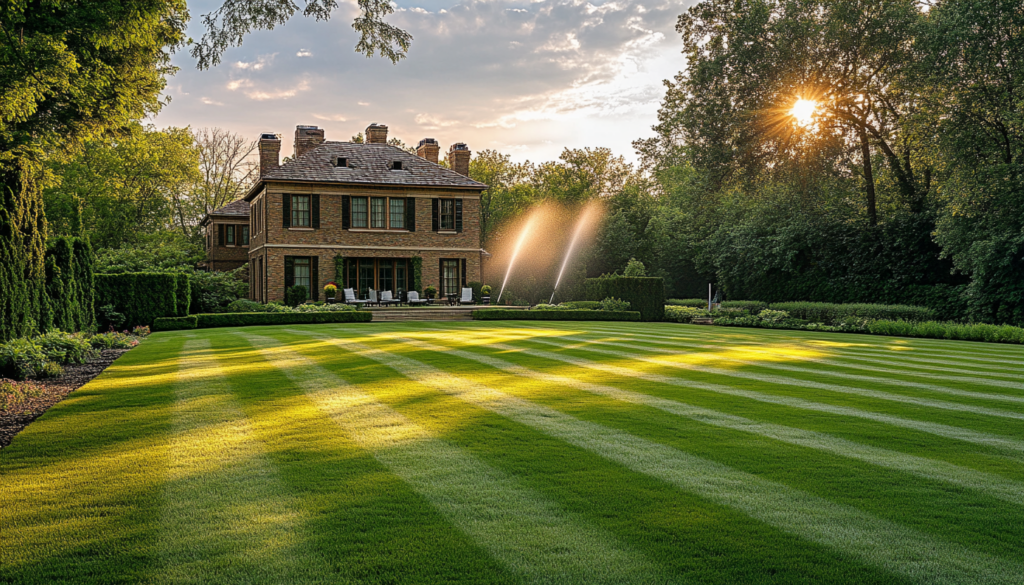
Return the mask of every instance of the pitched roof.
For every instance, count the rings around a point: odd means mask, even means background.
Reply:
[[[352,143],[327,141],[302,156],[287,163],[261,177],[261,182],[272,180],[396,186],[449,187],[483,190],[488,186],[394,146],[372,143]],[[335,167],[334,162],[339,156],[347,159],[348,167]],[[402,161],[402,170],[391,170],[393,161]],[[255,188],[246,197],[255,196]]]
[[[250,214],[250,206],[248,202],[243,199],[239,199],[211,212],[210,215],[220,215],[244,217],[248,217]]]

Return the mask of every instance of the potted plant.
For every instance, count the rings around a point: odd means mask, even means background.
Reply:
[[[429,285],[423,288],[424,296],[429,299],[434,299],[437,294],[437,289],[434,285]]]
[[[484,284],[481,288],[481,303],[484,305],[490,305],[490,296],[492,288],[488,285]]]
[[[325,298],[330,302],[334,302],[338,288],[334,282],[330,282],[324,286],[324,290]]]

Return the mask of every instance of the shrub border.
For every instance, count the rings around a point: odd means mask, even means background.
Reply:
[[[493,309],[479,309],[471,312],[473,320],[542,320],[565,321],[641,321],[641,314],[637,311],[604,311],[582,310],[539,310],[535,311],[525,310]]]
[[[167,331],[187,329],[198,329],[224,327],[235,327],[269,325],[368,322],[372,321],[372,311],[342,311],[340,312],[301,313],[222,313],[202,314],[179,318],[157,318],[153,327],[154,331]]]

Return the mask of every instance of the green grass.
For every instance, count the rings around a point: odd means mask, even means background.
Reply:
[[[0,583],[781,583],[1021,583],[1024,558],[1024,349],[962,342],[652,323],[435,322],[254,327],[157,333],[31,425],[0,453]]]

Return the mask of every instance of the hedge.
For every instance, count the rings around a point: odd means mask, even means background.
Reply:
[[[372,311],[344,311],[342,312],[293,313],[237,313],[203,314],[197,315],[197,328],[227,327],[257,325],[313,324],[322,323],[368,322],[372,321]]]
[[[611,297],[620,299],[630,302],[630,308],[640,313],[642,321],[662,321],[664,317],[665,296],[663,279],[654,277],[631,277],[613,276],[585,280],[585,285],[587,300],[592,301],[599,301]]]
[[[641,314],[636,311],[604,311],[582,310],[545,310],[541,311],[498,309],[480,309],[472,312],[472,319],[477,320],[543,320],[566,321],[641,321]]]
[[[181,317],[165,317],[155,319],[152,327],[152,331],[168,331],[194,329],[197,327],[197,317],[196,315]]]
[[[772,310],[786,311],[793,318],[819,323],[832,324],[848,317],[854,317],[866,319],[873,319],[900,320],[914,322],[932,321],[935,317],[933,311],[925,307],[902,305],[860,304],[843,304],[800,302],[782,302],[769,305]]]
[[[191,292],[188,275],[180,273],[125,273],[121,274],[96,274],[95,309],[111,304],[116,311],[125,315],[124,325],[129,328],[140,325],[152,325],[156,318],[184,316],[188,315]]]
[[[50,240],[46,251],[45,266],[47,295],[42,304],[40,330],[57,329],[68,332],[86,331],[95,329],[93,252],[87,239],[68,237],[55,237]]]

